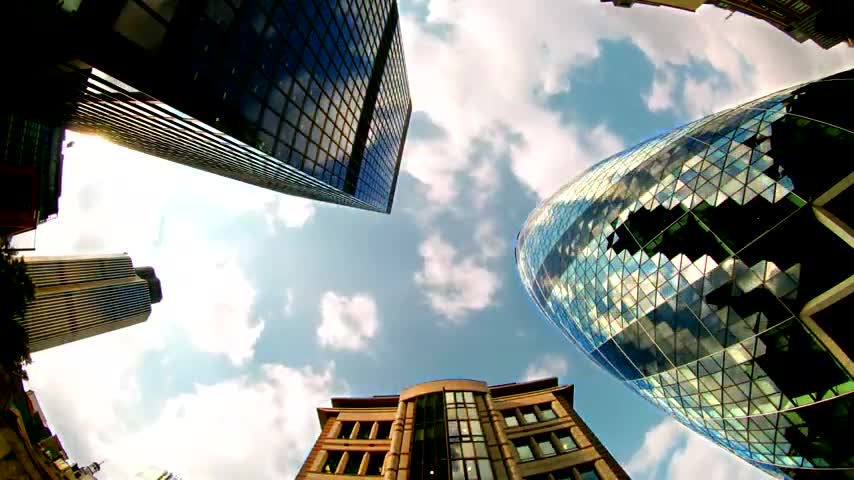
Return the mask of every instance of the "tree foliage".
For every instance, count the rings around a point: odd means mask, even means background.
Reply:
[[[27,379],[23,366],[30,363],[29,340],[27,334],[20,321],[24,316],[28,303],[34,299],[35,289],[33,284],[26,271],[26,267],[22,258],[15,256],[10,249],[7,241],[3,240],[0,244],[0,368],[5,372],[14,376]]]

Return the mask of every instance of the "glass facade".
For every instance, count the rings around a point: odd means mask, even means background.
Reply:
[[[108,8],[96,2],[83,2],[74,17],[83,25],[110,26],[109,35],[81,43],[80,62],[66,66],[87,77],[88,83],[77,104],[71,128],[102,135],[129,148],[285,193],[382,212],[390,212],[411,109],[396,3],[392,0],[217,0],[154,2],[147,0],[124,0]]]
[[[410,478],[416,480],[427,479],[448,480],[448,451],[446,431],[447,427],[442,393],[433,393],[418,397],[415,402],[414,428],[410,469]]]
[[[42,223],[57,216],[59,196],[61,192],[62,144],[64,137],[64,128],[50,126],[16,113],[0,113],[0,192],[0,209],[33,212],[32,223]],[[6,233],[3,222],[0,214],[0,233]]]
[[[447,392],[429,394],[418,397],[415,402],[413,445],[409,476],[414,479],[492,480],[494,477],[487,449],[484,431],[479,416],[475,392]]]
[[[517,238],[516,259],[522,282],[544,315],[599,365],[688,426],[769,473],[809,479],[819,471],[848,478],[854,473],[851,409],[854,404],[850,330],[841,323],[851,319],[854,285],[854,244],[851,211],[854,176],[854,119],[838,102],[854,97],[854,70],[818,81],[793,87],[666,132],[596,164],[533,211]]]
[[[448,423],[448,438],[450,450],[452,480],[493,480],[493,474],[486,445],[485,437],[475,401],[475,395],[471,392],[445,392],[445,401]]]

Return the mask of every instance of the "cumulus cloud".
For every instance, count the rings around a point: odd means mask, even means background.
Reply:
[[[625,466],[632,478],[644,480],[679,480],[689,478],[700,478],[714,480],[769,480],[769,476],[703,437],[693,432],[669,417],[645,433],[643,444]]]
[[[316,331],[318,339],[321,345],[332,349],[343,350],[363,350],[368,347],[368,342],[376,335],[379,325],[376,303],[372,297],[364,294],[358,294],[348,297],[329,291],[324,294],[321,300],[321,321]]]
[[[276,233],[278,225],[280,225],[286,228],[299,228],[305,225],[314,215],[316,211],[315,203],[310,200],[298,197],[282,195],[276,195],[267,205],[267,210],[265,214],[265,219],[270,233]]]
[[[261,379],[242,377],[198,388],[192,393],[167,402],[167,409],[158,414],[157,403],[140,389],[140,374],[153,356],[184,341],[196,350],[225,356],[235,365],[244,367],[251,358],[265,323],[252,314],[257,290],[243,270],[235,243],[220,233],[237,216],[252,215],[263,227],[265,209],[274,193],[111,145],[98,138],[69,132],[66,138],[76,145],[66,151],[59,216],[39,227],[35,255],[127,252],[137,266],[152,265],[163,283],[164,299],[153,307],[148,322],[33,354],[29,386],[38,393],[51,425],[75,459],[83,463],[109,458],[103,478],[130,478],[139,462],[156,464],[200,478],[222,478],[221,471],[232,471],[235,478],[292,478],[317,430],[313,409],[330,398],[332,367],[320,373],[281,366],[264,367]],[[276,450],[266,450],[240,451],[241,458],[230,456],[235,448],[222,438],[257,438],[271,429],[266,419],[278,416],[272,439]],[[273,222],[293,228],[308,221],[310,208],[283,200]],[[248,434],[224,420],[244,409],[243,400],[260,418],[255,423],[243,418]],[[202,438],[195,432],[180,432],[185,427],[209,424],[211,429],[225,422],[228,430]],[[203,450],[187,450],[209,438]],[[230,398],[229,402],[210,408],[221,398]],[[179,452],[182,459],[173,461],[172,452]],[[168,438],[181,438],[180,442],[168,444]],[[150,415],[160,417],[151,427]],[[292,406],[303,413],[293,416]],[[163,359],[152,359],[162,366]]]
[[[489,220],[484,220],[477,224],[474,234],[474,239],[480,251],[481,255],[485,258],[494,258],[506,253],[505,250],[507,246],[506,242],[497,234],[495,223]]]
[[[544,354],[539,357],[528,366],[524,375],[524,381],[528,381],[552,377],[563,377],[569,372],[569,365],[567,359],[562,355],[550,353],[552,354]]]
[[[650,112],[658,112],[674,108],[674,98],[673,98],[676,80],[676,75],[672,70],[668,69],[662,71],[653,83],[649,93],[643,97]]]
[[[245,275],[235,251],[222,245],[207,243],[194,244],[187,241],[200,236],[176,225],[166,244],[157,254],[154,265],[163,285],[164,297],[162,302],[153,306],[153,310],[160,310],[160,318],[183,329],[192,345],[200,351],[225,355],[234,365],[243,365],[254,355],[254,347],[264,328],[264,321],[254,316],[253,309],[257,290]]]
[[[27,369],[29,377],[28,387],[36,392],[51,428],[57,432],[75,460],[85,464],[104,458],[100,447],[104,442],[104,437],[125,430],[128,420],[128,411],[139,402],[143,395],[136,372],[143,365],[145,356],[164,348],[163,334],[154,323],[147,322],[134,326],[32,354],[33,362]]]
[[[561,124],[560,116],[546,107],[541,96],[569,89],[565,72],[570,65],[587,63],[597,52],[596,37],[571,34],[574,30],[561,24],[559,36],[545,37],[542,28],[557,11],[571,12],[577,6],[559,2],[538,2],[521,10],[512,2],[479,0],[463,2],[435,0],[429,3],[429,15],[425,22],[411,17],[402,18],[405,47],[409,58],[418,58],[408,66],[415,109],[424,111],[447,134],[440,137],[413,141],[407,145],[405,169],[427,187],[429,200],[450,205],[459,193],[460,175],[471,177],[476,187],[491,193],[498,173],[497,163],[509,149],[508,135],[521,137],[521,146],[510,155],[515,172],[523,183],[542,197],[552,192],[560,182],[614,146],[605,125],[599,127],[600,135],[588,139],[585,132]],[[472,145],[475,141],[488,145],[493,153],[485,164],[474,160]],[[448,26],[445,30],[434,29],[436,25]],[[430,100],[419,105],[418,99]]]
[[[185,478],[208,479],[233,478],[258,479],[293,479],[319,431],[315,407],[327,405],[332,396],[346,394],[346,386],[335,380],[333,364],[320,371],[277,364],[262,365],[258,377],[243,376],[207,385],[196,385],[192,391],[167,400],[151,422],[142,427],[127,416],[127,408],[140,399],[139,392],[126,388],[105,388],[104,377],[135,384],[134,368],[102,361],[106,352],[106,342],[96,342],[96,336],[86,349],[74,350],[84,356],[66,365],[63,356],[55,355],[60,362],[50,358],[51,350],[38,355],[32,367],[30,386],[36,390],[51,425],[62,435],[63,443],[75,452],[80,462],[108,458],[100,477],[106,480],[127,478],[148,465],[159,465]],[[263,448],[259,448],[258,438],[263,438]]]
[[[767,23],[742,14],[736,14],[726,20],[730,12],[710,6],[701,7],[696,14],[688,14],[664,8],[643,8],[639,6],[628,10],[613,9],[614,24],[623,23],[632,34],[631,39],[652,61],[656,69],[656,77],[647,99],[647,105],[654,111],[669,108],[691,119],[797,83],[821,77],[852,66],[854,61],[846,46],[840,45],[826,52],[809,40],[801,45]],[[687,67],[709,66],[722,77],[720,81],[700,78]],[[680,89],[675,86],[675,78],[683,78],[684,84]]]
[[[165,336],[182,330],[193,346],[202,351],[225,355],[236,365],[244,364],[251,356],[264,324],[252,314],[256,290],[244,273],[235,248],[224,241],[212,241],[210,233],[236,215],[255,212],[258,188],[191,169],[109,144],[98,138],[69,132],[67,139],[76,143],[66,154],[59,217],[39,227],[34,255],[127,252],[136,266],[151,265],[161,280],[164,296],[161,302],[153,306],[153,313],[148,322],[157,323]]]
[[[626,469],[634,475],[646,474],[650,478],[658,478],[658,471],[663,461],[668,457],[679,442],[684,440],[686,433],[683,426],[671,419],[666,419],[645,433],[643,443],[640,449],[634,454],[626,465]]]
[[[474,257],[458,258],[457,250],[451,245],[445,242],[439,234],[432,234],[419,246],[419,252],[424,262],[421,270],[415,274],[414,278],[417,285],[423,288],[432,308],[452,323],[461,323],[468,313],[485,309],[490,305],[499,286],[499,280],[496,274],[488,269]]]
[[[601,40],[623,40],[635,43],[655,66],[655,81],[642,95],[651,111],[673,110],[682,115],[695,117],[788,85],[832,73],[854,63],[844,45],[825,52],[811,42],[799,44],[766,23],[740,14],[724,21],[729,12],[708,6],[693,15],[667,8],[617,8],[597,2],[537,1],[520,10],[513,0],[428,1],[428,18],[402,17],[406,55],[413,60],[408,65],[414,108],[430,118],[446,135],[409,141],[404,169],[426,186],[430,202],[451,206],[461,192],[460,181],[467,176],[484,181],[496,176],[501,155],[490,155],[487,167],[473,160],[471,146],[476,140],[492,144],[496,153],[509,149],[513,174],[542,199],[590,164],[625,146],[606,124],[587,126],[567,122],[548,107],[548,95],[572,89],[570,81],[573,69],[598,59]],[[696,75],[694,66],[710,67],[720,78],[714,82]],[[518,135],[522,140],[508,146],[504,133]]]
[[[294,477],[319,431],[315,410],[318,406],[327,405],[335,387],[332,366],[318,373],[309,368],[295,369],[280,365],[263,365],[259,379],[243,377],[210,385],[197,385],[194,391],[168,400],[152,425],[125,438],[116,445],[116,451],[140,462],[163,465],[185,478],[208,479],[235,478],[258,479],[290,479]],[[259,448],[258,439],[263,439],[263,447]]]

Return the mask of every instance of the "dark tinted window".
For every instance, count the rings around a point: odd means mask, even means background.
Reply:
[[[355,422],[342,422],[342,426],[337,438],[342,439],[348,439],[351,437],[353,430],[355,426]]]

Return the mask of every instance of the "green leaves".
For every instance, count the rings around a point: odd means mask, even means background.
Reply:
[[[0,246],[0,369],[17,377],[26,379],[25,364],[31,363],[27,334],[20,321],[24,317],[28,303],[34,299],[35,290],[33,284],[26,271],[26,267],[22,258],[15,256],[9,247],[8,242],[4,241]]]

